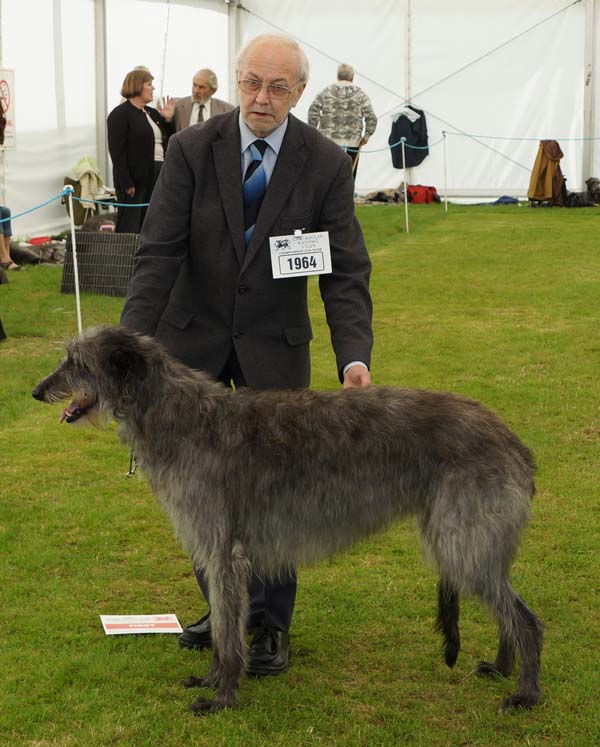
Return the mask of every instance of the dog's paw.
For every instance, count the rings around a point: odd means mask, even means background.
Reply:
[[[181,680],[181,685],[187,688],[191,688],[206,687],[203,683],[205,678],[201,678],[193,676]]]
[[[181,681],[182,685],[187,688],[218,688],[220,683],[220,675],[218,672],[212,673],[209,672],[206,676],[200,678],[191,676]]]
[[[205,715],[223,710],[231,706],[218,699],[209,700],[200,698],[195,701],[189,706],[189,710],[195,715],[200,716]]]
[[[541,696],[539,693],[523,694],[517,694],[510,696],[504,700],[498,709],[499,714],[515,709],[530,709],[541,702]]]
[[[506,677],[507,675],[500,670],[491,662],[481,661],[476,668],[475,671],[476,676],[480,677],[497,678]]]

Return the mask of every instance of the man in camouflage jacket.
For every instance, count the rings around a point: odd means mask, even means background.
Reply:
[[[376,129],[377,119],[368,96],[361,88],[353,84],[354,69],[345,63],[338,66],[337,82],[323,89],[315,98],[308,111],[308,123],[316,128],[329,138],[345,149],[353,162],[353,177],[356,175],[360,147],[367,142]]]

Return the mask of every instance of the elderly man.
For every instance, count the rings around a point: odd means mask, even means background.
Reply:
[[[356,177],[360,147],[367,143],[377,126],[377,119],[368,96],[361,88],[353,84],[354,70],[350,65],[340,63],[337,74],[337,82],[325,88],[318,94],[308,110],[308,123],[319,129],[322,133],[344,148],[352,160],[353,166],[353,177]]]
[[[229,103],[213,97],[218,87],[217,75],[211,69],[201,69],[194,75],[192,89],[192,96],[178,99],[175,106],[174,120],[176,132],[190,125],[205,121],[216,115],[232,110],[234,106]]]
[[[308,274],[317,274],[336,357],[338,376],[344,387],[362,387],[370,385],[369,367],[372,344],[372,307],[369,289],[370,263],[359,224],[354,215],[351,163],[341,149],[290,113],[305,89],[309,65],[299,45],[289,37],[266,35],[255,38],[239,55],[237,71],[241,107],[199,127],[188,128],[172,136],[165,163],[144,224],[121,323],[155,337],[175,356],[192,367],[207,371],[228,386],[249,386],[259,389],[308,387],[310,382],[310,343],[312,336],[307,300]],[[255,675],[275,675],[288,670],[289,630],[296,593],[295,571],[283,579],[251,579],[248,629],[252,634],[247,671]],[[211,646],[210,613],[185,629],[180,638],[181,646],[200,648]],[[197,578],[210,607],[210,593],[202,569],[196,569]],[[286,245],[292,249],[278,262],[274,253]],[[306,263],[294,261],[294,246]],[[305,246],[316,247],[315,252],[301,254]]]

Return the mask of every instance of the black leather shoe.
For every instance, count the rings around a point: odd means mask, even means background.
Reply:
[[[252,676],[275,676],[288,671],[290,649],[289,634],[276,628],[260,627],[254,633],[249,649],[247,673]]]
[[[179,638],[179,645],[184,648],[201,650],[212,646],[211,633],[211,628],[210,615],[207,614],[192,625],[185,627]]]

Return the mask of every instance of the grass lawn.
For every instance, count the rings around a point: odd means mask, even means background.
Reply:
[[[373,262],[375,348],[372,369],[375,383],[453,390],[477,398],[499,413],[535,452],[539,467],[533,518],[513,571],[514,586],[546,623],[542,676],[545,703],[533,711],[498,715],[495,707],[516,688],[516,680],[481,681],[471,674],[480,659],[494,657],[497,630],[485,609],[466,599],[461,608],[462,651],[454,671],[445,668],[433,624],[436,612],[436,575],[423,562],[412,525],[403,523],[322,565],[301,570],[292,636],[293,656],[290,671],[283,677],[242,682],[241,708],[200,719],[185,710],[196,695],[178,686],[179,679],[207,670],[210,654],[179,650],[175,636],[104,637],[98,615],[175,612],[185,626],[205,611],[187,559],[142,477],[127,478],[128,453],[111,430],[58,427],[59,406],[43,406],[31,399],[31,389],[61,358],[63,340],[77,331],[74,297],[60,294],[61,267],[28,267],[0,287],[0,315],[9,339],[0,345],[0,453],[3,459],[0,498],[0,746],[5,747],[192,746],[294,747],[298,745],[463,747],[600,745],[600,486],[600,404],[598,399],[600,264],[600,210],[531,209],[514,207],[466,207],[412,206],[410,235],[404,233],[404,213],[394,205],[358,209]],[[313,386],[336,388],[335,366],[316,284],[310,283],[314,325]],[[123,299],[83,295],[83,325],[118,322]]]

